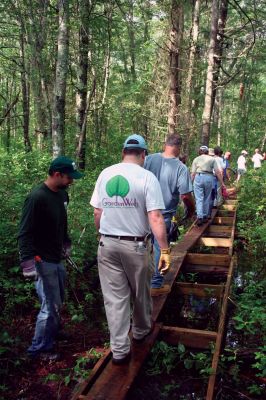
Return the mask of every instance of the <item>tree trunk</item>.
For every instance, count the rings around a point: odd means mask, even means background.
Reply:
[[[223,88],[220,88],[216,90],[215,103],[213,114],[213,122],[215,126],[217,134],[217,145],[220,146],[221,146],[221,135],[222,117],[223,97]]]
[[[64,139],[65,117],[65,105],[66,89],[68,65],[69,47],[69,0],[58,0],[59,14],[58,43],[58,48],[55,83],[54,94],[53,120],[52,127],[52,133],[53,155],[54,158],[64,153]]]
[[[21,68],[21,80],[22,98],[23,120],[23,133],[25,150],[27,151],[31,151],[32,149],[30,141],[29,132],[30,111],[29,108],[29,85],[27,80],[26,67],[25,61],[24,42],[24,37],[23,32],[21,32],[20,39],[20,46]]]
[[[136,51],[135,34],[136,26],[135,28],[134,17],[134,2],[133,0],[129,0],[128,4],[129,10],[128,12],[125,11],[122,4],[121,4],[120,0],[116,0],[116,3],[120,10],[126,22],[128,34],[129,42],[129,52],[131,65],[130,66],[131,77],[133,81],[136,81],[137,77],[136,72]],[[127,69],[127,64],[126,67]]]
[[[209,145],[210,131],[211,115],[212,111],[213,93],[213,86],[215,66],[215,50],[217,46],[218,18],[219,8],[218,9],[219,0],[212,0],[211,17],[211,24],[210,41],[208,53],[208,62],[206,82],[204,107],[202,119],[202,134],[201,143],[205,145]]]
[[[34,101],[35,115],[35,131],[37,138],[38,148],[42,146],[43,137],[51,134],[51,104],[50,104],[48,84],[49,78],[47,75],[48,63],[45,50],[47,39],[47,13],[49,4],[49,0],[40,0],[37,2],[30,0],[27,6],[29,11],[29,21],[21,22],[27,25],[26,29],[27,33],[27,37],[31,52],[31,71],[30,75],[32,92]]]
[[[183,30],[183,6],[181,1],[172,0],[170,15],[170,23],[171,25],[170,30],[169,53],[170,70],[169,71],[169,100],[168,123],[168,133],[171,134],[175,133],[177,126],[179,115],[179,108],[181,101],[181,95],[180,97],[181,90],[180,67],[180,49],[182,40]]]
[[[77,81],[76,104],[76,114],[77,132],[76,136],[77,140],[77,145],[76,152],[78,160],[79,168],[85,170],[85,161],[86,153],[85,155],[86,144],[87,106],[87,95],[88,91],[87,87],[88,75],[88,65],[89,37],[89,18],[91,11],[91,0],[82,0],[80,3],[80,7],[79,14],[80,18],[79,39],[79,53],[77,71]]]
[[[214,104],[217,90],[218,90],[218,83],[222,62],[224,39],[225,29],[228,11],[228,0],[221,0],[219,13],[218,24],[218,31],[216,44],[215,55],[215,66],[213,82],[212,108]]]
[[[183,143],[183,149],[184,153],[188,153],[188,145],[193,134],[194,130],[192,126],[193,122],[192,105],[192,92],[193,80],[195,64],[195,58],[196,54],[198,37],[199,33],[199,26],[200,6],[201,0],[195,0],[194,9],[193,8],[192,26],[191,33],[190,48],[188,66],[188,70],[186,82],[186,92],[184,95],[184,115],[185,131],[185,135]]]

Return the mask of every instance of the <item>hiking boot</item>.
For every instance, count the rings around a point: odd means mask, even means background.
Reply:
[[[112,357],[112,363],[115,365],[123,365],[129,363],[129,362],[131,358],[131,351],[123,357],[118,359],[119,358],[116,358]]]
[[[157,296],[166,294],[170,292],[171,290],[169,283],[162,286],[163,287],[157,288],[151,288],[150,291],[152,297],[156,297]]]

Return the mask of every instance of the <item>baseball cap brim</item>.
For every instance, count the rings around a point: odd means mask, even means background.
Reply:
[[[79,179],[83,177],[84,175],[85,174],[78,172],[80,171],[73,171],[75,172],[71,172],[67,173],[68,176],[74,179]]]

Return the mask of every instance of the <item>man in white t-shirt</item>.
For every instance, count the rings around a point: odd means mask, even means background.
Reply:
[[[254,164],[254,169],[262,168],[261,167],[261,161],[265,159],[264,158],[259,152],[259,149],[255,149],[255,152],[251,159]]]
[[[237,163],[237,174],[238,172],[237,178],[237,182],[239,181],[241,176],[243,176],[246,172],[247,168],[246,167],[246,158],[248,154],[246,150],[242,150],[241,154],[238,158]]]
[[[106,313],[110,334],[110,341],[114,364],[124,364],[130,361],[130,340],[128,334],[130,327],[130,309],[131,299],[133,304],[132,321],[132,335],[135,342],[142,342],[152,329],[151,313],[152,309],[150,286],[152,271],[149,267],[150,249],[150,227],[159,244],[161,251],[159,269],[163,275],[170,268],[170,250],[168,246],[165,224],[161,211],[165,207],[159,182],[153,173],[142,168],[144,163],[147,147],[145,140],[139,135],[131,135],[125,140],[122,156],[122,162],[109,167],[102,171],[97,180],[90,204],[94,207],[94,213],[95,225],[101,236],[98,249],[98,266]]]
[[[219,170],[220,173],[223,177],[223,171],[225,167],[225,163],[222,157],[222,149],[218,146],[217,145],[214,149],[214,157],[217,163]],[[222,190],[222,186],[220,181],[219,181],[217,177],[216,176],[217,186],[217,191],[216,202],[213,204],[216,206],[221,206],[223,202]]]

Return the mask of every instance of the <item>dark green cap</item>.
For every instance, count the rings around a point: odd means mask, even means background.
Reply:
[[[70,177],[74,179],[79,179],[85,175],[81,173],[77,170],[76,162],[71,159],[67,157],[63,156],[59,156],[53,160],[50,166],[49,171],[59,172],[67,174]]]

